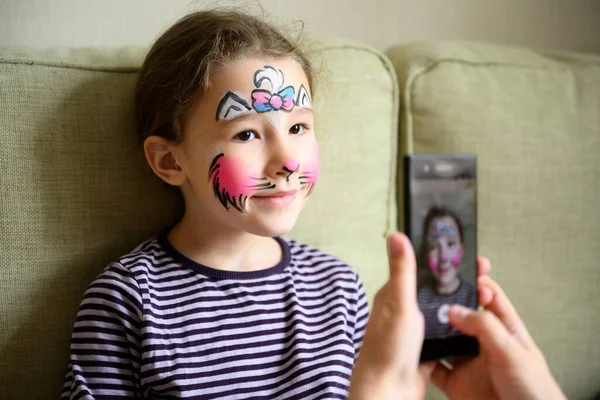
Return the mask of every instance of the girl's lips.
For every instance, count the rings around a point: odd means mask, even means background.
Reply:
[[[290,205],[295,199],[297,192],[295,191],[290,191],[288,192],[279,192],[272,195],[266,196],[253,196],[252,198],[258,201],[263,204],[269,205],[275,207],[284,207]]]
[[[439,272],[442,274],[445,274],[449,272],[451,268],[447,267],[449,268],[447,268],[441,267],[443,268],[439,268]]]

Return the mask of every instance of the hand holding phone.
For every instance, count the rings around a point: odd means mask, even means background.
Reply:
[[[419,359],[424,330],[423,321],[416,302],[416,264],[413,248],[408,238],[400,233],[393,233],[387,237],[389,268],[389,281],[376,293],[359,356],[353,369],[348,400],[385,399],[419,399],[424,397],[428,381],[434,366],[426,364],[419,366]]]
[[[467,308],[453,306],[449,313],[451,323],[463,331],[479,338],[481,354],[477,358],[456,364],[450,370],[438,362],[431,376],[432,381],[448,398],[501,399],[522,399],[565,400],[566,398],[551,373],[542,353],[535,343],[517,312],[499,285],[490,278],[486,276],[479,279],[479,289],[489,292],[484,301],[486,312],[475,312]]]
[[[476,156],[468,154],[407,155],[404,160],[404,230],[415,248],[417,263],[417,301],[425,319],[425,337],[421,354],[421,362],[442,359],[477,355],[479,347],[476,339],[462,334],[450,325],[447,313],[451,304],[459,304],[474,309],[478,306],[477,290],[476,219],[477,212],[476,201],[477,190],[476,171]]]

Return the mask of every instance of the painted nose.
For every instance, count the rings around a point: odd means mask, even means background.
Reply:
[[[285,161],[283,165],[283,169],[287,174],[286,178],[286,182],[289,182],[289,179],[292,174],[297,171],[299,167],[299,163],[297,160],[293,159],[289,159]]]
[[[299,165],[299,162],[296,160],[292,158],[287,160],[286,160],[283,165],[284,170],[289,173],[293,173],[294,172],[298,169]]]

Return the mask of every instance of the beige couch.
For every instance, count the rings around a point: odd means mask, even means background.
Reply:
[[[371,298],[387,277],[385,235],[400,226],[401,194],[397,196],[400,154],[407,152],[476,152],[479,156],[479,252],[491,258],[494,268],[492,275],[506,288],[544,352],[561,386],[572,399],[590,399],[600,388],[600,350],[597,339],[600,328],[600,303],[595,297],[600,288],[599,245],[600,210],[597,200],[600,182],[600,57],[548,52],[471,43],[426,43],[395,47],[386,56],[363,45],[330,39],[318,42],[313,58],[321,71],[316,92],[317,127],[323,159],[322,179],[291,236],[315,245],[346,260],[359,271]],[[61,49],[43,50],[0,50],[0,399],[49,399],[58,397],[67,361],[70,332],[77,307],[87,285],[110,261],[174,220],[180,212],[177,193],[162,186],[144,166],[132,115],[133,88],[144,48],[88,49]],[[432,390],[428,397],[440,396]]]

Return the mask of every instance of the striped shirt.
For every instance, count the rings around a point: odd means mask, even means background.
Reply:
[[[445,305],[460,304],[467,307],[476,308],[478,303],[477,294],[474,286],[462,279],[460,286],[456,292],[448,295],[441,295],[434,291],[431,287],[427,286],[420,289],[417,296],[419,306],[424,315],[425,323],[425,337],[426,339],[447,337],[459,333],[455,329],[444,320],[445,316],[444,308],[439,309]]]
[[[146,242],[108,266],[91,284],[85,294],[75,321],[71,343],[70,360],[62,393],[62,399],[90,399],[121,398],[154,399],[190,398],[203,399],[325,399],[346,397],[353,364],[361,345],[368,316],[367,301],[362,284],[355,272],[341,261],[314,248],[286,238],[276,238],[283,251],[282,262],[268,269],[248,272],[237,272],[218,270],[196,263],[179,253],[168,241],[164,233]]]

